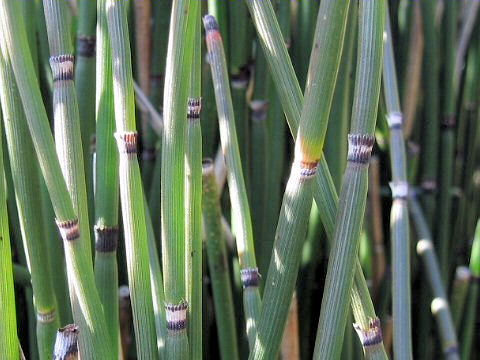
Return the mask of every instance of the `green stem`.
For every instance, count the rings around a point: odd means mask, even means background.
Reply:
[[[221,220],[221,212],[219,200],[219,195],[214,173],[213,165],[211,160],[204,160],[202,169],[203,189],[203,196],[202,207],[206,238],[206,249],[215,307],[215,317],[217,325],[220,353],[222,359],[239,359],[238,350],[235,314],[233,302],[232,287],[230,278],[225,240],[225,236],[222,229]]]
[[[113,358],[105,322],[100,301],[95,286],[90,254],[86,254],[84,242],[88,242],[88,235],[79,231],[78,222],[56,153],[53,139],[39,89],[34,83],[35,75],[30,53],[28,48],[23,20],[19,13],[18,3],[1,0],[0,5],[0,21],[2,29],[0,36],[3,49],[8,51],[19,90],[31,135],[43,175],[50,194],[60,232],[64,241],[65,258],[70,281],[75,291],[76,298],[82,306],[82,314],[74,313],[75,322],[79,325],[82,336],[80,349],[84,348],[85,353],[81,355],[83,359],[91,359],[95,357],[105,359]],[[86,326],[86,318],[89,326]]]
[[[301,91],[288,55],[287,49],[272,7],[269,1],[253,0],[247,3],[269,65],[270,71],[276,87],[292,136],[296,136],[303,100]],[[333,181],[324,157],[319,161],[319,167],[313,188],[313,197],[321,213],[321,218],[329,240],[333,241],[335,222],[338,205],[338,198]],[[356,260],[354,287],[352,291],[352,299],[355,298],[362,304],[355,309],[354,314],[356,321],[361,323],[368,327],[370,318],[376,317],[372,302],[368,292],[368,288],[359,263]]]
[[[172,3],[172,7],[166,65],[163,110],[164,108],[164,128],[162,144],[161,185],[162,257],[165,293],[167,325],[168,329],[166,343],[167,357],[172,359],[183,358],[189,353],[189,348],[186,329],[186,316],[188,305],[185,301],[187,296],[185,264],[186,260],[185,237],[185,166],[187,101],[190,84],[190,70],[192,58],[195,22],[191,21],[194,7],[198,5],[198,1],[181,0]]]
[[[257,316],[260,310],[261,301],[258,287],[259,275],[255,257],[252,226],[241,162],[231,96],[224,50],[218,24],[214,16],[208,15],[203,19],[206,32],[206,38],[217,107],[221,142],[227,168],[227,179],[229,187],[230,196],[235,222],[234,232],[236,236],[237,250],[241,271],[241,276],[244,288],[243,296],[248,338],[251,349],[255,338]]]
[[[192,359],[202,359],[202,245],[202,137],[200,121],[201,113],[201,15],[200,5],[197,0],[196,6],[191,6],[190,20],[194,25],[194,41],[193,58],[191,70],[190,94],[187,107],[187,141],[185,171],[185,185],[186,241],[186,253],[187,301],[189,305],[189,316],[188,333],[190,348],[190,355]]]
[[[158,356],[152,298],[148,257],[148,247],[142,184],[139,165],[137,157],[137,141],[131,56],[126,13],[126,3],[122,1],[111,0],[105,2],[112,57],[116,130],[115,136],[119,153],[119,179],[122,214],[124,231],[128,278],[132,305],[137,354],[139,359],[152,359]]]
[[[0,77],[1,101],[4,118],[4,123],[10,160],[10,165],[15,192],[16,203],[18,211],[24,250],[27,258],[27,264],[32,277],[32,288],[35,299],[36,331],[40,359],[48,359],[54,342],[56,331],[60,324],[57,313],[56,301],[50,269],[46,241],[43,235],[42,221],[34,221],[41,211],[41,204],[38,195],[40,188],[40,180],[38,176],[37,163],[31,160],[31,156],[34,152],[32,144],[25,121],[25,117],[21,103],[10,63],[6,57],[2,56],[0,67]]]
[[[385,100],[388,113],[387,119],[390,130],[390,160],[392,172],[392,180],[391,184],[393,200],[390,217],[390,227],[392,254],[392,294],[393,332],[393,349],[395,357],[407,359],[412,357],[411,301],[410,290],[410,260],[409,223],[407,203],[408,188],[406,166],[406,154],[403,127],[403,117],[400,105],[394,57],[390,19],[387,4],[386,9],[386,22],[385,27],[386,37],[384,47],[383,76]]]
[[[83,157],[85,161],[85,176],[87,192],[89,196],[88,204],[90,217],[93,218],[94,214],[93,185],[94,181],[93,176],[93,162],[91,148],[92,138],[95,134],[95,93],[90,89],[95,80],[96,64],[95,50],[96,46],[97,0],[84,0],[79,2],[78,29],[77,27],[75,70],[75,86],[78,96],[78,104],[83,152]]]
[[[384,27],[385,1],[374,2],[359,2],[359,13],[358,54],[353,108],[346,170],[343,179],[333,245],[330,254],[314,353],[314,359],[335,359],[340,356],[343,333],[347,318],[349,301],[348,294],[354,282],[355,262],[358,252],[360,232],[363,224],[368,183],[368,163],[374,142],[373,132],[375,128],[381,81],[381,66],[383,58],[383,47],[382,40]],[[382,339],[378,332],[380,326],[378,318],[370,318],[368,324],[357,323],[355,325],[367,358],[385,358]]]
[[[18,360],[20,355],[19,351],[17,331],[16,311],[12,265],[12,254],[10,246],[10,239],[8,223],[6,186],[4,172],[2,147],[0,144],[0,170],[1,174],[0,179],[0,234],[2,241],[0,241],[0,312],[4,316],[0,324],[0,347],[6,360]],[[2,51],[0,51],[0,87],[2,95],[2,108],[4,113],[3,117],[6,118],[6,113],[7,109],[4,102],[7,92],[5,86],[6,60]]]
[[[94,229],[95,237],[95,274],[97,287],[102,304],[115,358],[118,358],[118,339],[119,327],[117,254],[118,230],[119,185],[118,166],[118,152],[116,148],[115,140],[112,135],[115,130],[115,122],[113,90],[112,63],[105,5],[105,1],[98,1],[97,6],[98,17],[96,62],[97,66],[96,79],[96,133],[95,166],[95,225]]]
[[[431,304],[431,311],[437,322],[440,337],[442,341],[442,347],[444,355],[446,359],[459,359],[458,348],[458,343],[454,325],[451,314],[444,285],[443,284],[438,260],[433,246],[432,237],[427,222],[426,218],[415,196],[414,194],[409,198],[410,210],[416,229],[419,240],[416,247],[418,253],[422,258],[425,268],[433,297]]]

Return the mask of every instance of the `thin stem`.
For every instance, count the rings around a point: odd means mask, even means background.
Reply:
[[[101,2],[101,0],[88,0],[79,2],[78,29],[77,27],[75,70],[75,86],[78,96],[78,106],[79,110],[81,135],[83,151],[83,156],[85,163],[85,174],[87,194],[89,195],[88,208],[90,217],[93,218],[94,214],[94,209],[93,186],[94,181],[93,174],[93,162],[91,148],[92,138],[95,134],[95,93],[91,91],[91,87],[95,80],[96,74],[96,58],[95,54],[96,46],[96,31],[97,9],[97,2]]]
[[[407,181],[405,145],[403,127],[403,117],[400,111],[400,103],[398,93],[397,79],[394,59],[391,27],[387,3],[385,30],[386,35],[384,47],[383,76],[385,100],[388,114],[387,119],[390,130],[390,160],[392,172],[392,180],[391,184],[393,201],[391,209],[390,221],[392,252],[392,294],[393,332],[393,351],[396,358],[412,358],[412,350],[411,308],[410,289],[410,258],[409,225],[407,202],[408,186]]]
[[[334,359],[340,356],[343,333],[347,318],[349,301],[348,294],[354,283],[355,262],[358,252],[360,231],[363,223],[368,183],[368,163],[374,141],[373,133],[375,128],[381,81],[381,65],[383,58],[383,46],[382,42],[385,12],[385,1],[359,2],[359,13],[358,54],[354,98],[346,171],[343,179],[333,245],[330,254],[314,353],[314,359]],[[367,357],[378,358],[385,358],[382,339],[378,334],[380,325],[378,319],[372,318],[368,324],[357,323],[356,327]]]
[[[36,333],[38,345],[38,350],[41,359],[46,359],[50,356],[55,337],[56,331],[60,324],[57,312],[56,298],[54,293],[52,277],[50,270],[46,241],[43,235],[42,221],[35,221],[41,211],[41,204],[38,195],[40,188],[40,181],[36,161],[32,161],[31,156],[34,152],[32,142],[29,135],[22,106],[17,89],[13,72],[9,60],[2,55],[0,66],[0,76],[1,102],[12,176],[15,192],[15,196],[19,217],[23,246],[27,259],[27,265],[32,277],[32,288],[35,299],[36,327]]]
[[[0,34],[3,49],[8,51],[24,108],[30,132],[44,178],[50,194],[60,232],[64,241],[65,258],[70,279],[75,289],[75,294],[82,307],[83,313],[74,315],[79,324],[83,340],[88,349],[85,359],[91,359],[91,353],[105,359],[111,359],[110,344],[108,340],[106,326],[97,292],[95,286],[90,256],[85,253],[83,242],[88,241],[88,231],[86,236],[78,231],[78,223],[69,193],[58,160],[45,109],[43,105],[39,88],[33,85],[35,74],[31,57],[27,44],[25,31],[22,18],[19,14],[18,3],[1,0],[0,5],[0,14],[2,30]],[[83,319],[89,319],[89,326],[84,326]]]
[[[350,2],[334,2],[326,1],[320,7],[309,69],[304,106],[302,110],[300,124],[298,131],[294,158],[290,175],[285,192],[276,232],[272,255],[266,281],[255,345],[249,359],[275,358],[279,350],[294,290],[312,202],[312,181],[316,174],[318,163],[321,156],[335,85],[337,73],[339,68]],[[317,119],[324,119],[320,123]]]
[[[16,309],[13,277],[12,264],[12,254],[10,246],[10,239],[8,223],[7,204],[7,200],[2,148],[0,143],[0,170],[1,174],[0,179],[0,234],[2,241],[0,241],[0,313],[4,315],[0,325],[0,347],[5,358],[14,360],[19,359],[19,351],[17,331]],[[0,50],[0,86],[3,115],[6,118],[5,112],[9,110],[5,105],[5,99],[7,92],[5,85],[6,60],[2,50]]]
[[[185,242],[185,159],[187,100],[190,83],[190,70],[192,58],[194,33],[195,28],[194,23],[191,19],[192,9],[189,0],[173,2],[171,15],[166,65],[163,110],[164,108],[164,129],[162,142],[161,187],[162,257],[166,306],[167,325],[168,329],[166,348],[168,356],[172,358],[180,358],[189,352],[189,348],[186,330],[186,316],[188,304],[184,302],[187,297],[185,263],[186,259]],[[191,4],[198,5],[196,1]]]
[[[187,142],[185,168],[185,183],[186,245],[186,257],[187,299],[189,306],[189,316],[188,333],[191,359],[202,359],[202,245],[202,136],[200,123],[202,102],[201,95],[201,12],[200,1],[194,0],[191,5],[189,20],[194,27],[193,59],[191,69],[190,94],[187,106]]]
[[[289,57],[284,39],[282,35],[270,1],[252,0],[247,3],[269,65],[270,71],[273,79],[292,135],[296,136],[303,100],[302,94]],[[335,229],[335,221],[338,205],[338,198],[333,181],[324,157],[322,157],[319,164],[318,174],[315,178],[313,189],[313,196],[321,215],[328,238],[332,243]],[[354,314],[356,321],[361,323],[368,328],[370,317],[376,317],[365,279],[357,260],[353,293],[352,298],[360,294],[365,297],[357,298],[361,305],[355,309]]]
[[[409,197],[410,210],[419,240],[416,247],[418,253],[422,258],[423,263],[427,272],[428,281],[433,295],[433,299],[431,303],[431,309],[439,328],[440,336],[442,340],[442,348],[445,358],[450,359],[459,359],[457,338],[446,294],[445,288],[443,284],[438,260],[433,246],[432,237],[427,222],[426,218],[414,194]]]
[[[95,237],[95,274],[97,287],[104,311],[105,317],[111,340],[115,358],[118,358],[118,335],[119,329],[117,253],[118,231],[119,186],[118,165],[118,153],[113,135],[115,128],[112,67],[109,35],[106,14],[105,1],[97,1],[97,8],[98,17],[96,62],[97,66],[96,77],[96,129],[95,164],[95,225],[94,229]]]
[[[113,69],[113,86],[115,109],[116,131],[115,135],[119,153],[119,176],[121,203],[124,231],[128,276],[133,314],[133,320],[136,340],[137,356],[141,359],[152,359],[158,356],[151,290],[150,275],[148,263],[148,247],[142,184],[139,165],[137,158],[137,137],[135,117],[134,96],[131,57],[126,12],[126,3],[122,1],[107,0],[105,4],[111,48]]]
[[[241,271],[241,276],[244,288],[243,295],[249,345],[253,347],[257,323],[261,302],[258,288],[259,276],[255,255],[252,226],[246,190],[241,163],[232,102],[228,80],[227,69],[222,39],[216,19],[212,15],[208,15],[203,19],[206,32],[206,38],[217,107],[220,131],[221,142],[227,168],[227,176],[233,215],[235,220],[234,227],[234,232],[236,236],[237,250]]]
[[[219,195],[213,168],[212,162],[207,159],[203,163],[202,169],[203,189],[203,194],[202,207],[206,239],[205,239],[210,276],[212,284],[216,323],[219,342],[220,354],[222,359],[239,359],[235,315],[230,277],[227,256],[227,252],[225,238],[221,223],[221,212],[219,200]]]

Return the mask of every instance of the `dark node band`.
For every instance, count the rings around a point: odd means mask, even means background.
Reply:
[[[116,132],[115,135],[117,142],[118,149],[120,154],[136,154],[137,152],[137,132]]]
[[[437,188],[437,184],[435,180],[425,180],[421,182],[421,187],[424,193],[434,193]]]
[[[95,251],[104,253],[113,252],[117,250],[118,238],[118,226],[111,227],[101,226],[94,226],[95,238]]]
[[[231,85],[233,89],[245,89],[247,88],[250,76],[250,71],[248,66],[244,66],[240,68],[238,73],[234,74],[231,75]]]
[[[240,271],[241,277],[241,281],[243,285],[244,288],[253,287],[258,287],[260,278],[261,277],[258,271],[258,268],[246,268],[248,269],[243,269]]]
[[[196,120],[200,118],[202,104],[201,102],[201,98],[190,98],[188,99],[187,108],[187,119],[192,120]]]
[[[86,57],[89,58],[94,56],[95,54],[96,44],[96,40],[95,36],[78,35],[77,40],[77,52],[78,56]]]
[[[456,119],[455,115],[447,115],[442,118],[441,125],[442,129],[446,130],[450,129],[454,129],[456,124]]]
[[[184,300],[179,304],[165,304],[166,313],[167,329],[171,331],[180,331],[185,329],[187,325],[187,314],[188,304]]]
[[[376,345],[380,344],[383,340],[382,332],[379,318],[373,318],[375,319],[370,319],[369,323],[369,327],[366,329],[361,328],[361,325],[355,323],[354,328],[358,335],[362,345],[365,348]]]
[[[207,32],[212,31],[218,31],[219,29],[218,23],[214,16],[207,14],[208,15],[204,16],[203,21],[205,29]]]
[[[143,147],[142,152],[142,159],[144,160],[148,160],[152,161],[156,159],[156,149],[153,147]]]
[[[252,111],[252,120],[255,121],[265,121],[267,117],[269,105],[269,102],[264,100],[254,100],[250,102],[250,107]]]
[[[61,235],[64,240],[68,241],[72,241],[78,239],[80,235],[78,222],[78,218],[73,220],[61,221],[57,221],[57,225],[59,229]]]
[[[458,345],[456,344],[452,344],[444,349],[444,355],[446,356],[456,354],[458,354]]]
[[[374,136],[366,134],[348,134],[348,144],[349,142],[347,161],[360,164],[367,164],[369,161],[375,140]]]
[[[475,283],[479,284],[480,282],[480,276],[476,275],[472,273],[471,276],[471,280],[474,284]]]
[[[63,54],[56,56],[52,56],[49,60],[52,71],[53,78],[54,82],[59,81],[66,81],[74,79],[74,56],[71,54]]]

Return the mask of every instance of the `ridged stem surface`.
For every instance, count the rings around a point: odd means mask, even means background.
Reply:
[[[119,153],[119,181],[128,276],[133,316],[137,353],[138,359],[152,359],[158,357],[150,278],[148,255],[148,248],[142,183],[139,165],[137,157],[137,139],[131,57],[127,20],[126,7],[127,3],[123,1],[107,0],[105,5],[110,39],[113,69],[113,87],[115,110],[116,131],[115,135]]]

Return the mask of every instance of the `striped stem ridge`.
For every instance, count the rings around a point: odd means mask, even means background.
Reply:
[[[219,122],[221,143],[227,167],[227,178],[232,208],[235,218],[235,229],[237,249],[242,278],[244,307],[246,319],[247,332],[250,348],[253,348],[258,317],[261,303],[258,285],[259,275],[255,257],[252,226],[246,190],[240,157],[240,153],[236,133],[234,115],[222,38],[217,21],[212,15],[206,15],[203,19],[206,35],[208,53],[215,93]]]
[[[162,260],[164,279],[165,298],[167,309],[167,323],[169,318],[168,309],[175,309],[179,306],[186,307],[190,305],[185,302],[187,298],[186,264],[187,258],[186,250],[185,203],[185,164],[187,121],[187,106],[190,84],[195,26],[194,8],[198,5],[198,1],[181,0],[172,3],[165,72],[165,80],[163,106],[164,125],[162,141],[161,176],[161,218]],[[189,356],[189,345],[187,333],[187,329],[167,330],[166,347],[166,352],[170,358],[185,358]]]
[[[109,0],[105,2],[112,58],[113,72],[113,87],[115,110],[116,131],[114,135],[117,142],[119,157],[119,166],[118,170],[126,256],[128,278],[133,314],[133,321],[136,341],[137,355],[140,359],[150,359],[158,357],[150,278],[145,210],[141,175],[137,155],[138,142],[136,129],[132,67],[126,9],[127,3],[115,0]]]
[[[325,2],[320,5],[305,94],[305,100],[302,111],[295,146],[295,155],[285,193],[276,232],[265,288],[255,345],[251,359],[261,359],[267,354],[273,358],[278,354],[294,291],[312,203],[312,186],[321,156],[335,87],[337,73],[339,68],[350,2]],[[330,54],[326,57],[327,49]]]
[[[19,15],[20,11],[18,2],[0,1],[1,26],[0,37],[3,50],[9,55],[26,116],[29,129],[39,161],[43,176],[50,195],[53,207],[58,221],[63,222],[77,218],[74,209],[55,149],[54,143],[40,91],[39,86],[34,86],[36,77],[30,50],[28,46],[23,18]],[[100,303],[94,282],[91,260],[85,252],[81,242],[64,240],[65,258],[70,281],[75,291],[75,296],[82,305],[83,313],[74,315],[79,323],[86,350],[85,359],[89,359],[94,354],[106,359],[111,359],[109,340],[105,341],[107,332]],[[89,320],[89,326],[85,326],[85,319]],[[87,237],[82,240],[87,241]],[[95,336],[91,336],[94,331]]]
[[[31,285],[34,293],[35,303],[38,351],[42,359],[50,356],[55,337],[56,329],[60,326],[51,272],[49,266],[49,255],[43,234],[43,225],[41,221],[34,221],[42,211],[41,199],[37,196],[40,191],[40,181],[37,163],[31,160],[31,156],[34,152],[32,142],[29,135],[24,113],[9,60],[2,53],[0,61],[0,97],[3,113],[4,124],[10,161],[10,167],[15,193],[16,204],[18,211],[24,251],[28,260],[27,264],[31,275]],[[12,254],[8,253],[9,260]]]
[[[79,351],[78,350],[79,328],[75,324],[71,324],[61,328],[57,331],[55,343],[53,349],[53,360],[75,360],[79,358],[78,355]]]
[[[381,81],[381,66],[383,59],[383,39],[385,8],[385,1],[360,2],[359,8],[358,56],[350,135],[348,137],[349,144],[347,158],[347,167],[344,174],[341,190],[333,243],[330,253],[314,352],[314,359],[336,359],[340,357],[343,340],[343,334],[347,320],[349,300],[348,295],[354,283],[355,261],[358,255],[359,239],[364,216],[368,186],[368,164],[374,142],[374,134]],[[366,357],[387,358],[382,346],[379,346],[373,354],[364,349]],[[371,318],[366,325],[358,322],[364,329],[370,326]]]
[[[118,278],[117,251],[119,231],[118,226],[119,191],[118,160],[118,152],[116,142],[112,134],[115,130],[113,83],[112,72],[112,63],[106,14],[105,1],[97,1],[97,27],[96,76],[96,132],[94,172],[94,182],[95,186],[94,197],[95,221],[94,231],[95,237],[95,264],[94,268],[97,287],[102,304],[115,358],[118,357],[119,308],[118,301]]]
[[[12,269],[12,255],[10,241],[10,235],[8,222],[6,185],[4,176],[0,177],[0,234],[2,241],[0,241],[0,313],[4,315],[0,325],[0,347],[6,359],[19,359],[19,351],[17,329],[16,311],[14,281],[14,275]],[[14,89],[14,86],[6,87],[9,75],[14,83],[13,74],[10,67],[7,67],[8,61],[3,44],[1,44],[0,51],[0,96],[3,118],[6,120],[9,108],[5,102],[9,93],[8,89]],[[0,169],[2,176],[5,172],[3,161],[3,149],[0,145]],[[4,121],[7,123],[15,123],[18,121]]]
[[[280,103],[283,108],[292,136],[296,137],[303,101],[302,93],[288,54],[288,51],[271,3],[263,0],[250,0],[247,4],[255,26],[268,63],[271,74],[280,98]],[[332,244],[335,230],[336,215],[339,201],[333,180],[328,167],[325,157],[321,156],[318,172],[313,185],[313,196],[318,208],[328,239]],[[376,317],[375,311],[361,266],[357,258],[355,266],[355,275],[353,288],[351,294],[353,311],[356,322],[362,323],[364,327],[368,327],[370,318]]]

